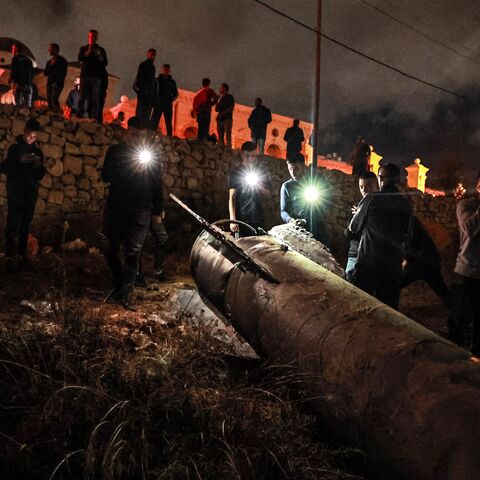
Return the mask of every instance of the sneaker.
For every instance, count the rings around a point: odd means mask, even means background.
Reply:
[[[123,292],[119,293],[119,303],[127,310],[135,312],[137,309],[133,303],[132,299],[130,294],[126,292]]]
[[[171,277],[163,272],[162,272],[155,275],[155,281],[162,283],[173,283],[175,278]]]

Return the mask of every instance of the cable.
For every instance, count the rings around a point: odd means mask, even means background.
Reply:
[[[413,27],[385,11],[378,7],[372,4],[365,0],[357,0],[361,3],[371,8],[394,21],[408,29],[413,31],[418,34],[439,45],[445,48],[454,53],[459,55],[468,60],[480,66],[480,62],[477,61],[466,55],[460,51],[445,44],[431,36],[414,27]]]
[[[475,104],[480,104],[480,101],[447,89],[443,87],[417,77],[375,58],[331,37],[304,23],[284,13],[261,0],[252,0],[275,13],[315,33],[337,45],[342,47],[347,50],[380,65],[405,77],[435,89]]]

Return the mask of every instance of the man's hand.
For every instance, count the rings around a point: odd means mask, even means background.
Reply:
[[[466,193],[466,190],[462,183],[458,183],[454,191],[454,196],[456,200],[460,200],[463,199]]]
[[[351,207],[351,211],[352,215],[356,215],[355,214],[358,208],[358,205],[355,205]]]
[[[165,214],[163,211],[161,215],[152,215],[152,222],[156,224],[162,224]]]
[[[230,226],[230,228],[231,232],[236,233],[240,231],[240,229],[239,225],[235,223],[231,223]]]

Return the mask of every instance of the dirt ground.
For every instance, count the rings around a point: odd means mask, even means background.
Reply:
[[[170,256],[165,269],[174,279],[173,283],[150,283],[148,288],[136,290],[137,312],[131,312],[104,302],[110,283],[107,267],[102,255],[83,252],[54,252],[34,259],[35,271],[7,274],[4,262],[0,262],[0,364],[4,374],[0,387],[0,478],[51,478],[268,479],[272,478],[303,479],[392,478],[390,474],[383,475],[357,448],[343,444],[313,417],[295,407],[295,400],[269,365],[247,354],[239,357],[233,331],[219,331],[216,325],[198,325],[180,299],[180,308],[172,314],[172,295],[194,289],[186,257]],[[402,294],[401,311],[441,335],[445,335],[447,311],[440,300],[422,282],[408,286]],[[145,267],[147,274],[151,267],[150,258]],[[76,390],[73,397],[66,394],[67,390]],[[98,433],[102,428],[109,431],[103,436]]]

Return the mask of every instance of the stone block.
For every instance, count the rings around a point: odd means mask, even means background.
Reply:
[[[184,158],[183,164],[185,168],[195,168],[198,164],[197,160],[191,156],[188,156]]]
[[[63,164],[60,160],[50,159],[47,163],[46,167],[48,172],[49,172],[52,177],[60,177],[63,173],[64,169],[63,168]]]
[[[6,197],[7,195],[6,184],[4,183],[0,183],[0,197]]]
[[[76,140],[74,135],[70,133],[66,132],[63,132],[62,136],[69,142],[74,143]]]
[[[35,119],[39,122],[42,127],[49,125],[50,121],[50,117],[47,115],[41,115]]]
[[[23,134],[25,126],[25,120],[17,119],[19,118],[14,118],[12,121],[12,128],[11,126],[12,131],[12,135],[15,137]]]
[[[100,184],[95,185],[95,187],[92,193],[93,193],[93,198],[97,199],[98,200],[103,200],[105,197],[105,185],[102,183],[98,183]]]
[[[91,156],[100,156],[101,154],[101,150],[98,146],[88,145],[82,145],[84,144],[80,145],[80,152],[82,155]]]
[[[78,146],[76,144],[69,142],[67,142],[65,147],[65,151],[67,154],[71,154],[76,155],[80,154],[80,150]]]
[[[85,165],[83,168],[83,172],[84,176],[88,178],[92,183],[97,183],[99,178],[99,174],[98,170],[94,167],[93,166]]]
[[[38,133],[37,131],[37,141],[41,143],[46,143],[48,142],[50,138],[50,134],[47,132],[43,131],[39,131]]]
[[[199,181],[197,178],[193,177],[187,177],[187,187],[189,190],[193,190],[198,188],[199,186]]]
[[[163,177],[163,182],[166,187],[169,188],[173,187],[175,180],[175,179],[172,175],[168,174],[165,174]]]
[[[91,136],[82,129],[78,129],[75,135],[75,139],[79,144],[84,145],[88,145],[92,144],[92,140]]]
[[[69,173],[62,175],[62,181],[64,185],[74,185],[76,181],[74,175],[70,173]]]
[[[35,213],[40,215],[45,213],[46,208],[46,204],[44,199],[43,198],[39,198],[36,203],[35,209]]]
[[[82,159],[81,157],[77,157],[70,155],[65,155],[64,158],[64,169],[66,173],[71,173],[74,175],[80,175],[82,172]]]
[[[49,190],[46,188],[44,188],[40,187],[39,190],[38,194],[39,198],[47,198]]]
[[[53,121],[52,122],[52,127],[61,131],[63,131],[65,127],[65,123],[63,121],[55,120]]]
[[[72,198],[78,197],[77,196],[77,191],[75,187],[70,185],[64,188],[64,191],[65,197]]]
[[[50,142],[54,145],[58,145],[59,147],[63,147],[65,144],[65,140],[63,137],[53,134],[51,134],[50,138]]]
[[[10,129],[11,125],[11,120],[8,118],[0,118],[0,129]]]
[[[52,187],[52,177],[49,175],[47,174],[41,179],[40,184],[41,186],[47,189]]]
[[[96,132],[99,127],[100,126],[96,123],[92,123],[83,121],[78,123],[79,129],[86,131],[84,132],[92,133]]]
[[[52,135],[57,135],[57,136],[61,134],[62,133],[59,129],[52,126],[47,126],[43,128],[43,131],[50,133]]]
[[[82,200],[88,203],[90,201],[91,197],[90,193],[82,190],[78,192],[78,196],[79,200]]]
[[[56,159],[60,159],[62,156],[62,148],[57,145],[56,145],[48,143],[42,146],[42,150],[44,155],[49,158]]]
[[[62,205],[64,197],[64,192],[61,190],[51,190],[48,195],[47,200],[48,204]]]
[[[105,134],[100,131],[99,132],[95,132],[93,136],[93,140],[94,144],[99,145],[111,144],[111,139],[105,135]]]
[[[89,191],[91,187],[90,181],[87,178],[81,177],[77,184],[80,189],[82,190]]]
[[[82,156],[83,163],[84,165],[88,165],[93,166],[97,165],[97,158],[93,157],[85,156],[83,158]]]
[[[62,204],[62,206],[61,211],[64,213],[74,213],[77,209],[75,204],[74,203],[71,199],[72,198],[65,198]]]

